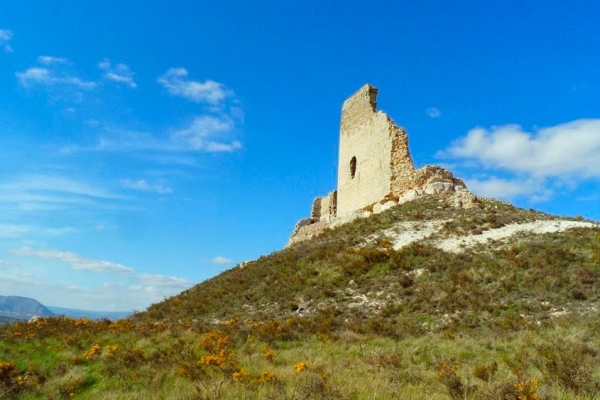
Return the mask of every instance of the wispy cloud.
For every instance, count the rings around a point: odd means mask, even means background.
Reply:
[[[107,135],[98,141],[97,145],[91,148],[85,149],[70,147],[62,150],[67,152],[81,150],[116,152],[153,151],[164,149],[165,145],[153,135],[149,133],[122,129],[109,129],[104,133]]]
[[[137,85],[133,78],[134,74],[131,70],[129,66],[121,63],[117,64],[113,67],[109,59],[105,58],[98,64],[98,68],[104,71],[104,78],[111,81],[124,84],[133,88],[137,88]]]
[[[175,157],[167,153],[228,153],[242,148],[241,142],[232,137],[245,117],[238,104],[233,91],[227,88],[223,84],[210,80],[202,82],[189,79],[187,70],[183,68],[172,68],[156,80],[172,95],[183,97],[198,103],[204,103],[207,107],[195,115],[187,125],[173,126],[161,132],[146,132],[124,129],[105,128],[96,145],[88,146],[71,145],[60,150],[64,155],[84,151],[107,152],[143,152],[165,162],[169,160],[176,163],[195,165],[195,160],[187,158]],[[125,64],[112,65],[110,59],[103,59],[97,67],[106,72],[104,78],[135,87],[133,74]],[[152,190],[153,188],[142,184],[137,187],[128,181],[127,187],[131,189]],[[43,71],[34,71],[33,75],[39,74],[38,82],[46,80]],[[23,76],[22,80],[24,85],[35,79]],[[164,189],[153,187],[156,191]]]
[[[38,63],[44,65],[61,64],[65,64],[69,62],[69,60],[65,58],[50,56],[40,56],[36,59]]]
[[[126,196],[118,194],[98,185],[92,185],[86,182],[62,176],[35,174],[25,174],[12,180],[0,183],[0,204],[24,211],[43,211],[61,209],[73,207],[90,207],[96,205],[97,200],[104,203],[127,200]]]
[[[28,174],[9,182],[0,184],[0,193],[8,194],[11,193],[15,194],[18,193],[33,195],[40,192],[61,193],[97,198],[110,199],[119,199],[123,197],[113,193],[103,188],[78,180],[62,176],[37,174]]]
[[[20,224],[0,224],[0,238],[11,239],[19,238],[27,236],[60,236],[72,233],[77,232],[77,228],[69,227],[54,228]]]
[[[198,103],[203,102],[214,105],[218,104],[234,94],[231,90],[227,89],[224,84],[211,80],[207,80],[203,82],[188,79],[189,72],[184,68],[171,68],[163,75],[158,78],[157,82],[161,85],[166,88],[170,95],[184,98]]]
[[[22,265],[5,262],[0,263],[0,267],[3,271],[3,275],[0,281],[0,292],[17,292],[23,295],[35,298],[47,304],[67,307],[71,304],[78,304],[79,308],[95,310],[101,303],[104,310],[119,310],[142,309],[149,304],[178,293],[191,287],[193,283],[185,279],[169,276],[136,272],[134,268],[117,263],[86,258],[76,253],[62,251],[54,249],[39,249],[28,247],[22,247],[8,251],[12,256],[23,257],[23,264],[27,258],[35,258],[42,261],[36,261],[36,266],[46,261],[51,262],[58,261],[67,264],[72,270],[86,272],[102,273],[109,276],[107,281],[99,281],[96,286],[83,288],[70,282],[64,282],[58,283],[53,280],[53,274],[43,276],[47,268],[40,270],[41,275],[22,272]]]
[[[222,256],[218,256],[214,258],[213,258],[212,262],[216,264],[222,265],[229,264],[233,261],[232,260],[228,258]]]
[[[9,250],[11,254],[19,256],[32,257],[43,259],[52,259],[62,261],[68,263],[73,269],[87,271],[112,273],[127,274],[132,274],[134,269],[121,264],[105,261],[88,259],[80,256],[75,253],[48,249],[36,249],[29,247],[21,247],[21,248]]]
[[[138,280],[141,288],[146,291],[151,292],[155,292],[153,291],[168,289],[180,291],[189,288],[192,284],[188,281],[184,279],[168,276],[161,275],[147,274],[142,273],[137,275]]]
[[[196,117],[192,122],[189,127],[176,131],[171,134],[171,139],[174,143],[183,144],[188,148],[195,151],[218,152],[231,152],[242,147],[240,141],[234,141],[227,143],[215,141],[213,138],[221,134],[230,132],[235,126],[233,120],[225,116],[219,116],[203,115],[205,116]]]
[[[437,118],[441,117],[442,114],[440,110],[434,107],[431,107],[426,109],[426,114],[431,118]]]
[[[549,200],[553,191],[569,186],[572,190],[583,181],[600,179],[600,119],[580,119],[554,126],[535,129],[531,132],[525,131],[520,125],[505,125],[472,129],[463,137],[454,142],[445,150],[437,154],[442,158],[451,159],[463,166],[467,173],[476,176],[485,174],[486,178],[471,178],[471,185],[489,195],[496,193],[505,195],[499,197],[524,196],[537,201]]]
[[[14,73],[20,85],[25,88],[29,88],[37,86],[44,87],[68,87],[88,90],[97,86],[96,81],[88,81],[81,78],[71,72],[71,62],[66,58],[44,55],[37,57],[37,66],[31,67],[23,71]]]
[[[53,86],[62,85],[71,86],[83,89],[90,89],[95,87],[96,83],[92,81],[85,81],[78,77],[66,74],[57,74],[56,72],[44,67],[32,67],[24,71],[16,73],[16,76],[21,86],[26,88],[36,86]]]
[[[232,152],[243,147],[239,140],[225,141],[222,137],[231,135],[237,128],[236,123],[230,116],[219,114],[221,115],[204,115],[195,117],[185,128],[171,129],[171,133],[166,138],[164,134],[153,134],[146,132],[139,132],[127,130],[108,130],[106,136],[100,139],[96,145],[89,147],[69,146],[62,149],[61,153],[68,154],[83,151],[116,152],[145,152],[152,153],[156,160],[163,163],[173,163],[192,166],[197,165],[193,159],[176,157],[168,153],[215,153]]]
[[[169,194],[173,192],[171,188],[165,185],[156,183],[157,184],[151,184],[142,179],[134,180],[127,179],[122,181],[122,187],[129,189],[138,191],[153,192],[160,194]]]
[[[0,29],[0,46],[4,51],[8,53],[12,53],[13,51],[12,47],[9,45],[9,41],[12,39],[13,35],[12,31],[8,30]]]
[[[0,224],[0,238],[17,238],[22,236],[31,232],[31,227],[26,225],[4,224]]]

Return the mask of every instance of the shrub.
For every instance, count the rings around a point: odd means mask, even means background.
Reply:
[[[599,392],[600,386],[594,380],[593,376],[594,366],[598,363],[596,350],[593,349],[585,344],[559,341],[553,344],[540,346],[538,350],[543,359],[543,363],[546,369],[546,374],[549,379],[556,380],[565,388],[573,391],[577,393],[586,393],[590,394]]]
[[[460,368],[459,364],[449,361],[442,361],[438,369],[437,374],[438,379],[446,388],[448,395],[454,400],[459,400],[464,399],[467,393],[466,388],[458,374]]]
[[[495,361],[490,364],[484,364],[476,366],[473,371],[473,375],[478,378],[486,382],[491,382],[491,381],[498,369],[498,365]]]
[[[571,297],[576,300],[587,300],[587,296],[583,290],[577,287],[575,287],[571,289]]]

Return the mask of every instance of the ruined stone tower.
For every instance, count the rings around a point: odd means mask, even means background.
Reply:
[[[400,128],[383,112],[376,112],[376,98],[378,90],[369,84],[366,84],[344,102],[342,109],[339,149],[337,195],[337,215],[344,215],[356,210],[373,204],[381,200],[393,192],[393,184],[399,179],[397,175],[403,171],[414,171],[414,166],[408,150],[408,139],[404,130]]]
[[[408,138],[404,129],[399,127],[385,112],[376,110],[378,89],[367,83],[343,103],[340,130],[337,189],[324,197],[318,197],[314,201],[310,218],[302,220],[297,224],[288,245],[315,236],[327,228],[342,224],[358,218],[383,211],[397,204],[413,200],[424,195],[438,194],[443,193],[448,194],[447,200],[457,207],[469,207],[477,201],[476,197],[467,191],[463,181],[454,177],[450,171],[434,166],[425,166],[415,170],[408,146]]]

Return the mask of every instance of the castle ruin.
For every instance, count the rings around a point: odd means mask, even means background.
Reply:
[[[324,197],[319,197],[314,200],[310,218],[302,220],[297,224],[288,245],[313,237],[329,227],[333,227],[362,217],[381,212],[395,205],[416,199],[422,196],[443,193],[448,194],[447,200],[455,207],[469,207],[477,202],[477,198],[468,191],[463,181],[454,177],[450,171],[436,166],[425,166],[415,170],[408,146],[408,137],[404,129],[396,125],[392,119],[383,111],[376,111],[378,89],[367,83],[343,103],[340,130],[337,189]]]

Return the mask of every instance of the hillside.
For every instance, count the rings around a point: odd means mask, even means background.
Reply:
[[[0,315],[6,317],[16,319],[28,319],[34,316],[48,317],[55,314],[36,300],[29,298],[17,296],[0,296]]]
[[[394,208],[386,212],[330,230],[312,241],[304,242],[228,271],[173,298],[152,306],[137,317],[144,320],[175,321],[199,319],[223,321],[235,316],[260,320],[295,317],[309,326],[327,315],[332,329],[368,330],[367,325],[380,320],[382,333],[400,337],[404,328],[400,322],[408,317],[422,332],[447,325],[470,326],[495,326],[515,315],[525,315],[528,319],[545,320],[557,309],[582,313],[599,299],[599,287],[595,285],[600,253],[599,230],[594,223],[563,218],[516,208],[506,203],[484,199],[479,208],[457,209],[447,205],[443,195],[426,197]]]
[[[591,399],[600,394],[600,347],[598,309],[600,297],[600,229],[596,223],[578,218],[564,218],[519,208],[494,200],[481,200],[476,208],[454,208],[443,194],[424,197],[329,230],[316,237],[235,267],[125,320],[107,321],[74,320],[63,317],[4,327],[0,332],[0,384],[7,396],[22,398],[159,399],[494,399],[502,400]]]

